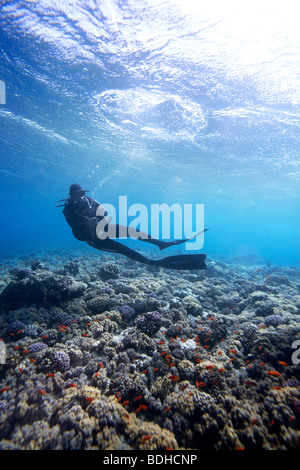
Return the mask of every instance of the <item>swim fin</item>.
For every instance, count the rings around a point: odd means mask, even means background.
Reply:
[[[180,240],[176,240],[167,242],[168,241],[155,240],[151,240],[150,243],[152,243],[159,247],[160,250],[164,250],[164,249],[169,247],[178,245],[191,240],[195,238],[201,234],[210,229],[208,228],[206,228],[192,237]]]
[[[152,260],[150,264],[157,266],[171,269],[184,270],[197,270],[206,269],[207,267],[205,263],[206,254],[190,254],[186,255],[177,255],[168,257],[158,260]]]

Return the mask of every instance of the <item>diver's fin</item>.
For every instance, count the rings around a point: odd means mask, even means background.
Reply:
[[[156,245],[162,250],[171,246],[173,246],[178,245],[191,240],[195,238],[201,234],[210,229],[208,228],[201,231],[195,235],[189,238],[180,240],[169,241],[169,242],[157,240],[151,242]]]
[[[181,244],[189,240],[187,239],[183,239],[181,240],[177,240],[166,242],[168,241],[160,241],[157,243],[156,244],[159,248],[160,250],[164,250],[166,248],[177,245]]]
[[[186,255],[177,255],[168,257],[158,260],[154,260],[150,263],[157,266],[171,269],[184,270],[197,270],[206,269],[205,258],[206,260],[206,254],[190,254]]]

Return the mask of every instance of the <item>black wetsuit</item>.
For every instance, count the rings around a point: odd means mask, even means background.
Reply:
[[[81,241],[85,241],[91,246],[99,250],[121,254],[135,261],[149,265],[175,269],[206,269],[205,261],[206,255],[202,254],[178,255],[155,260],[150,259],[122,244],[110,238],[100,239],[96,233],[96,224],[100,221],[108,214],[103,207],[103,216],[96,216],[97,208],[102,205],[95,200],[85,195],[78,199],[69,198],[64,205],[63,212],[67,222],[72,229],[73,234],[75,238]],[[161,250],[167,247],[183,243],[187,239],[168,242],[154,239],[149,236],[146,238],[140,238],[140,240],[158,246]],[[120,226],[116,223],[116,233],[114,233],[114,238],[120,238]],[[108,225],[105,225],[104,231],[108,231]],[[127,226],[127,237],[129,237]],[[122,237],[124,237],[123,229],[122,231]]]
[[[91,229],[88,221],[96,216],[97,207],[101,204],[91,198],[84,195],[78,199],[73,199],[69,198],[64,206],[63,213],[65,217],[67,222],[72,229],[73,234],[75,238],[81,241],[87,241],[94,237],[95,235]]]

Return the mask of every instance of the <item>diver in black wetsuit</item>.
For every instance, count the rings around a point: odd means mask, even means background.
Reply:
[[[99,222],[105,218],[103,232],[108,232],[112,227],[105,219],[107,212],[103,206],[95,200],[85,195],[88,190],[83,190],[79,184],[71,184],[69,192],[69,198],[58,201],[55,207],[64,207],[63,212],[67,222],[72,229],[73,234],[75,238],[81,241],[85,241],[91,246],[99,250],[117,253],[125,256],[133,260],[149,265],[163,267],[173,269],[206,269],[205,258],[206,260],[206,254],[193,254],[173,256],[154,260],[150,259],[122,244],[108,237],[100,238],[96,232],[96,228]],[[177,240],[168,242],[155,239],[149,235],[135,230],[135,234],[143,235],[134,238],[156,245],[162,250],[168,247],[181,244],[190,239]],[[124,237],[124,231],[126,232],[125,236],[132,237],[131,229],[117,224],[113,226],[113,238]],[[59,205],[63,200],[64,204]]]

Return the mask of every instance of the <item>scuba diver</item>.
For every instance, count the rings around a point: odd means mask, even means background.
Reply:
[[[85,195],[88,190],[84,190],[79,184],[71,184],[69,191],[69,198],[60,200],[56,203],[56,207],[64,207],[63,213],[67,222],[71,228],[75,238],[81,241],[86,241],[90,246],[103,251],[117,253],[125,256],[135,261],[143,263],[148,265],[180,270],[191,270],[206,269],[205,258],[206,260],[206,254],[197,254],[177,255],[159,259],[150,259],[122,244],[106,236],[101,238],[96,230],[97,226],[101,220],[103,224],[103,233],[113,233],[113,238],[128,237],[135,238],[148,243],[155,245],[161,250],[171,246],[178,245],[194,238],[209,229],[206,229],[191,238],[172,241],[163,241],[153,238],[149,235],[136,229],[116,224],[111,224],[105,217],[109,214],[100,203]]]

